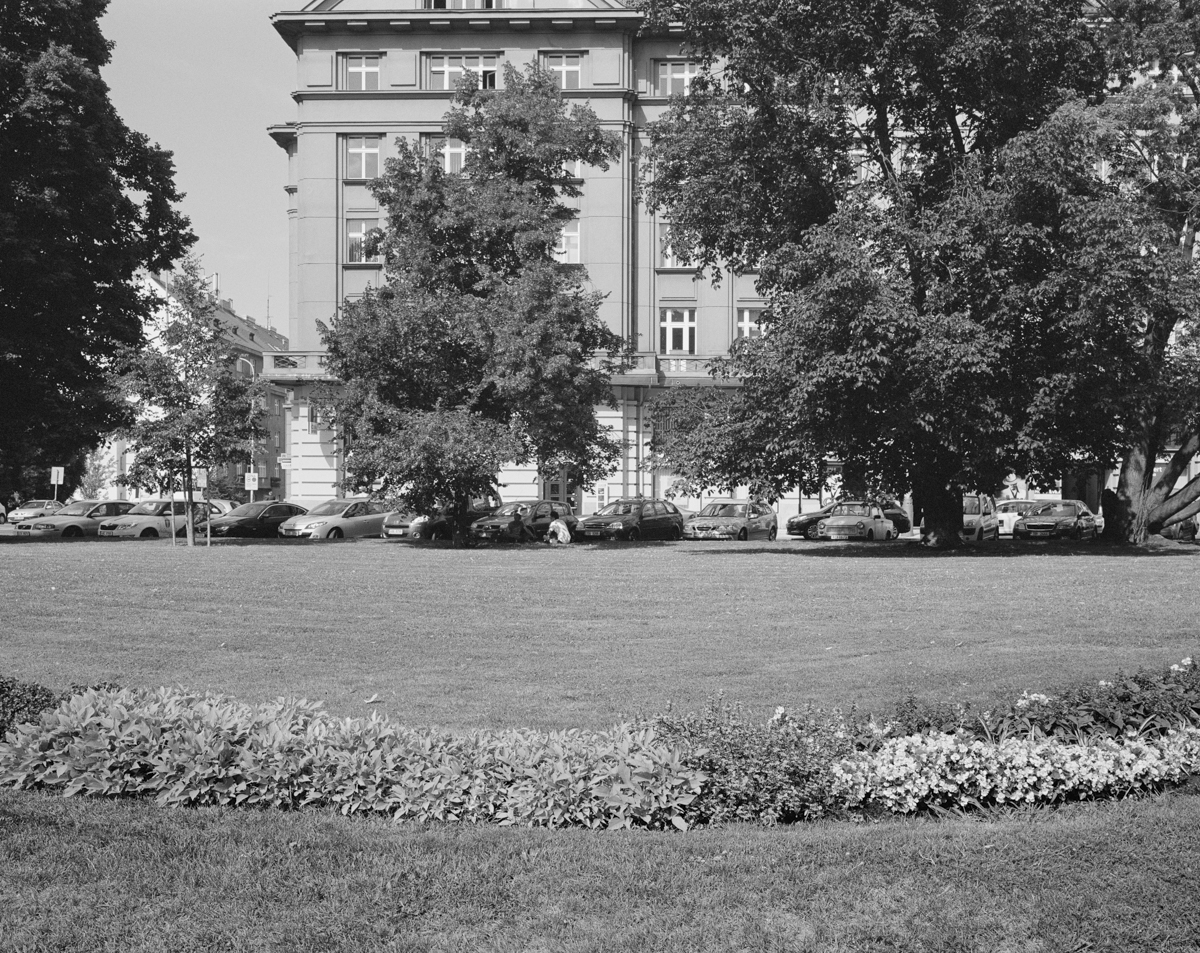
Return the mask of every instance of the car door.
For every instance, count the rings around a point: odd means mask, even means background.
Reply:
[[[257,521],[255,532],[257,536],[272,537],[277,536],[279,526],[292,515],[288,506],[277,504],[269,507],[263,512]]]
[[[548,530],[551,519],[552,506],[550,502],[541,502],[534,509],[529,521],[530,530],[538,539],[543,538]]]

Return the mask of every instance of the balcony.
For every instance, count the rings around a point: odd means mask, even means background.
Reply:
[[[333,381],[333,377],[325,368],[325,351],[287,351],[285,352],[268,352],[264,354],[264,376],[274,383],[300,383],[314,381]]]

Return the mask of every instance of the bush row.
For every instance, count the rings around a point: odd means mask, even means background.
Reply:
[[[879,719],[808,709],[790,713],[781,708],[766,724],[718,697],[702,713],[666,713],[644,726],[619,726],[608,733],[511,731],[452,734],[394,726],[381,718],[337,719],[305,700],[250,707],[223,696],[172,690],[81,689],[63,699],[37,686],[23,687],[24,711],[59,703],[0,743],[0,784],[57,789],[69,794],[153,796],[163,804],[329,805],[345,813],[374,812],[403,818],[549,826],[680,828],[731,819],[784,823],[827,816],[1058,801],[1125,794],[1179,781],[1200,765],[1200,678],[1190,658],[1159,673],[1140,672],[1091,685],[1075,685],[1052,697],[1027,693],[1010,705],[986,712],[902,706],[895,718]]]

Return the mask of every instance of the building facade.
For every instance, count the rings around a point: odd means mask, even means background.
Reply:
[[[665,252],[661,240],[666,223],[637,203],[634,170],[646,125],[665,111],[671,95],[686,92],[697,67],[681,51],[680,36],[639,37],[640,16],[609,0],[316,0],[298,11],[275,14],[273,25],[296,54],[296,119],[270,128],[269,133],[287,153],[290,235],[289,353],[268,355],[267,375],[289,391],[290,497],[304,502],[331,496],[344,473],[339,440],[322,413],[322,394],[329,395],[318,326],[383,279],[380,263],[363,259],[362,237],[385,218],[367,187],[400,140],[438,142],[457,80],[466,69],[478,73],[484,86],[503,85],[503,65],[538,63],[557,76],[565,99],[589,102],[605,128],[619,134],[625,147],[621,158],[608,169],[582,167],[578,220],[563,233],[561,260],[585,265],[592,285],[607,294],[601,314],[611,328],[634,346],[636,364],[613,381],[616,409],[597,407],[598,417],[624,439],[627,450],[618,468],[604,484],[580,490],[575,501],[585,512],[618,495],[662,495],[672,478],[644,469],[649,437],[647,405],[656,390],[678,383],[712,386],[705,365],[740,335],[755,334],[762,305],[751,276],[724,275],[716,287]],[[500,475],[505,498],[561,494],[559,481],[542,482],[535,471],[514,469]],[[452,140],[442,150],[449,171],[462,162],[461,144]]]

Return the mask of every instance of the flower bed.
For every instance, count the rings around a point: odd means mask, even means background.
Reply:
[[[1200,679],[1190,657],[1160,673],[1138,673],[1052,695],[1026,693],[1006,709],[973,716],[956,705],[948,728],[908,727],[933,716],[908,709],[897,720],[873,720],[808,709],[791,715],[781,707],[765,725],[719,699],[701,714],[665,714],[644,726],[619,725],[609,732],[517,730],[455,734],[395,726],[382,718],[335,719],[315,703],[282,700],[255,708],[216,694],[197,695],[178,689],[124,690],[103,686],[77,690],[33,722],[17,726],[0,745],[0,784],[100,796],[149,796],[168,805],[330,806],[348,814],[373,813],[408,819],[550,826],[679,828],[732,819],[777,823],[851,814],[975,808],[1017,803],[1046,805],[1082,798],[1117,797],[1182,781],[1200,767]],[[27,715],[35,699],[50,704],[55,694],[16,682]]]

